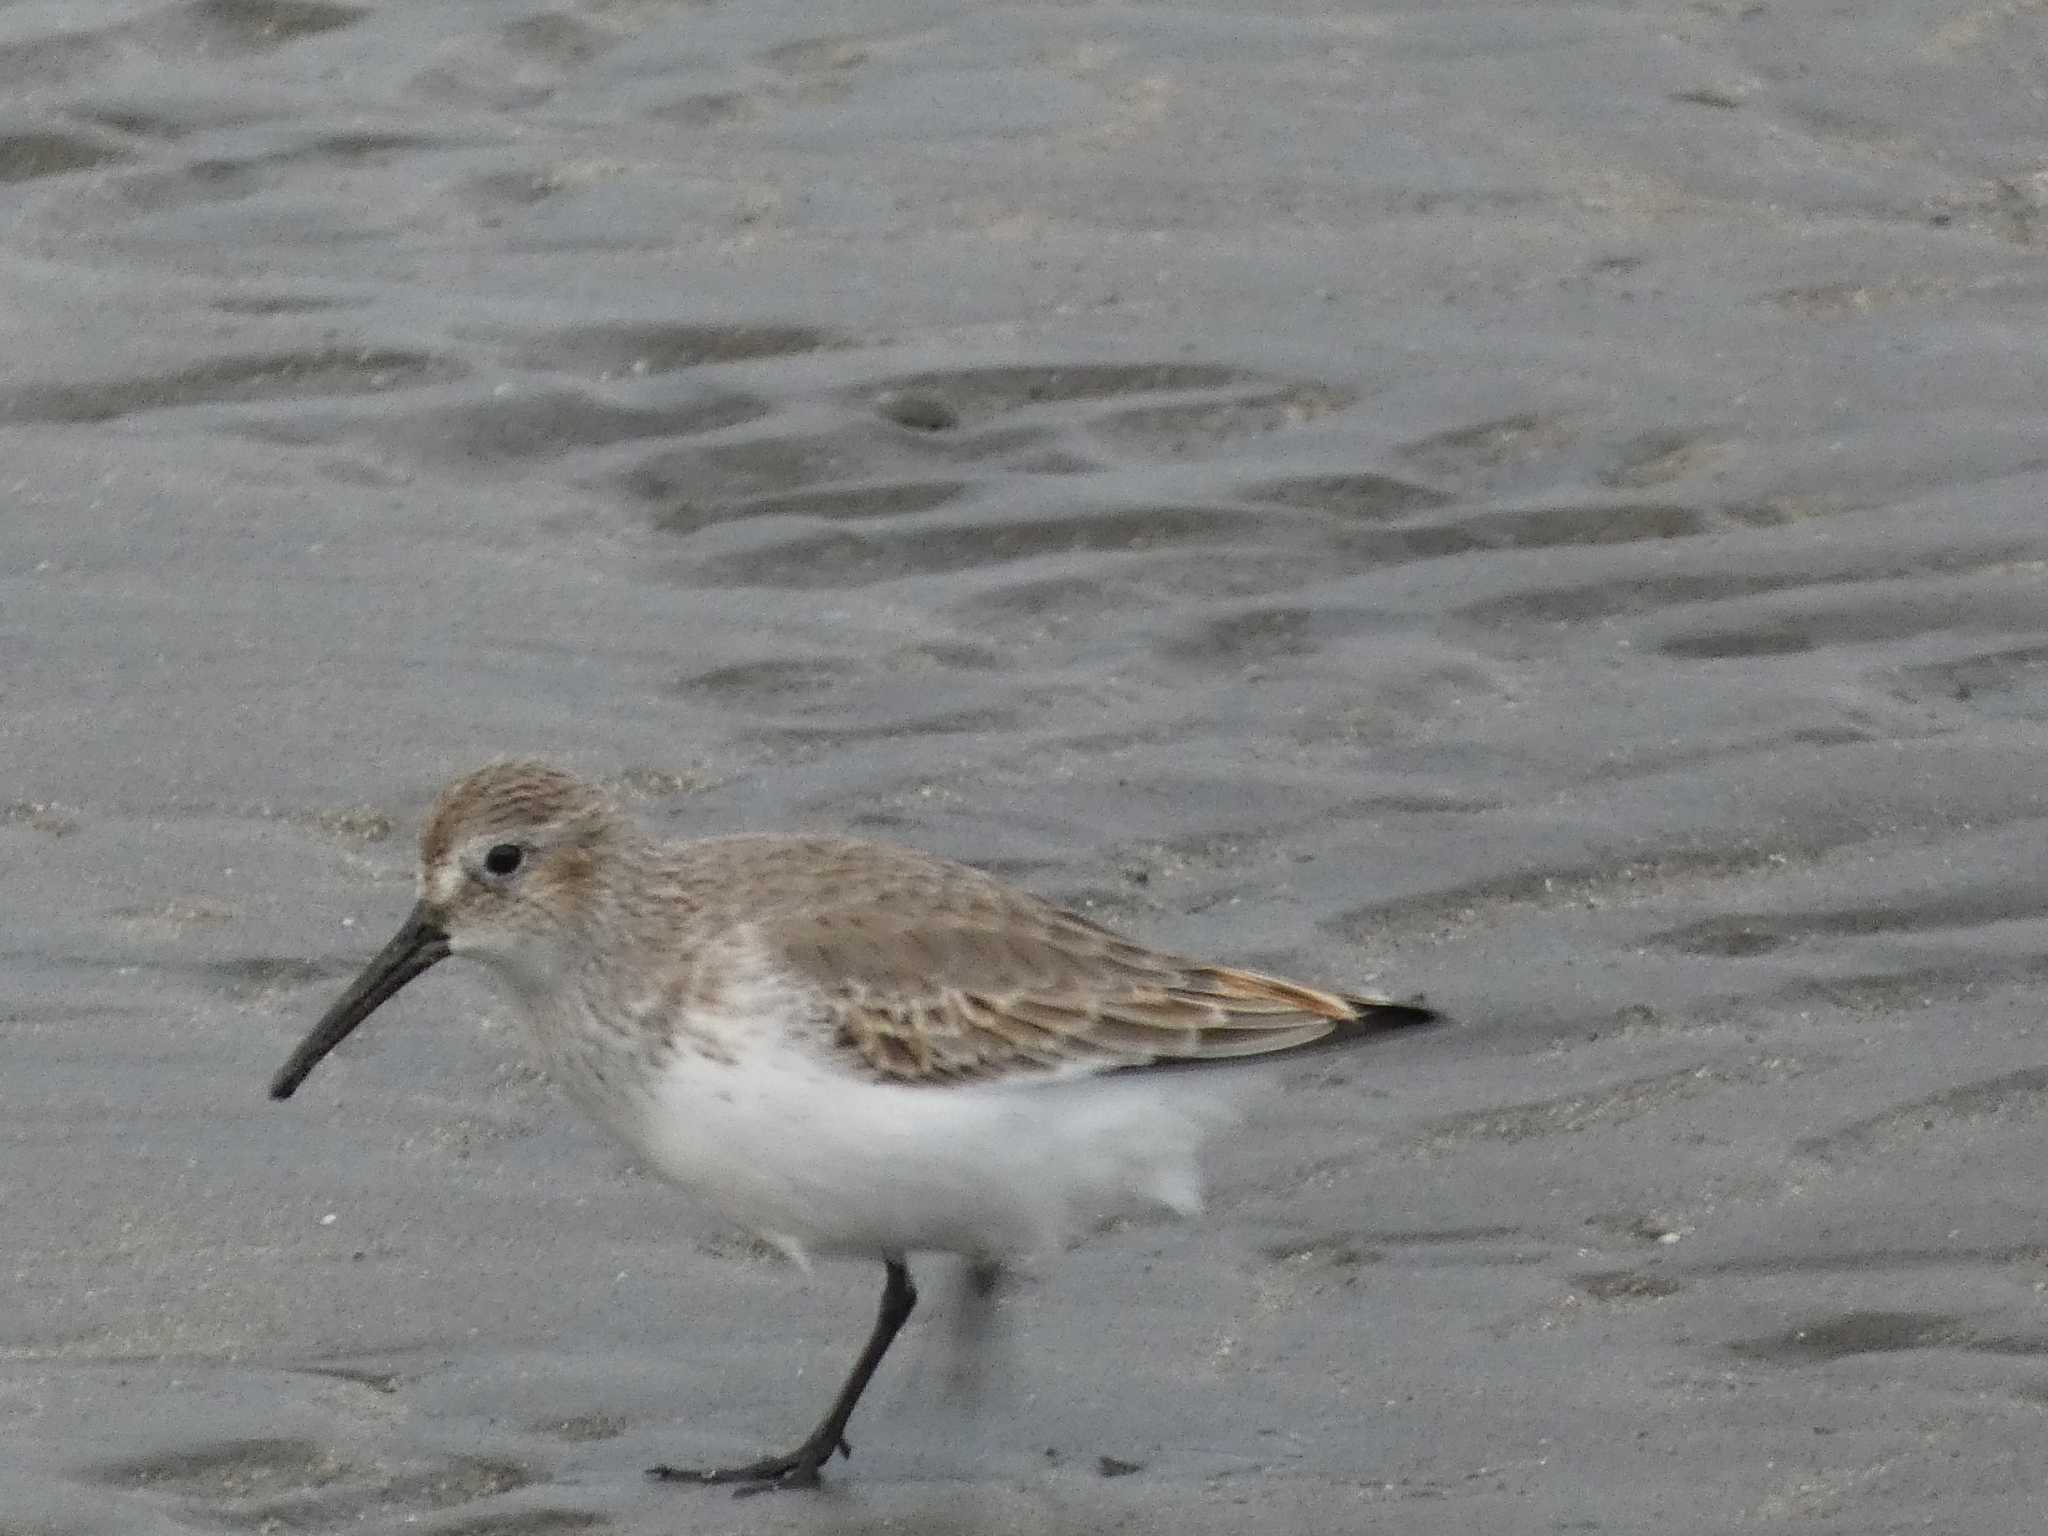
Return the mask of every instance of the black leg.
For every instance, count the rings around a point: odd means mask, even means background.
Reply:
[[[1004,1268],[998,1260],[984,1257],[971,1261],[968,1268],[967,1277],[969,1287],[976,1300],[986,1301],[993,1297],[1001,1287],[1006,1277]]]
[[[958,1298],[952,1313],[945,1392],[962,1409],[972,1409],[981,1403],[991,1376],[1002,1376],[1008,1336],[998,1302],[1008,1274],[997,1260],[984,1258],[967,1261],[961,1272]]]
[[[663,1465],[649,1469],[649,1476],[660,1480],[710,1484],[737,1483],[736,1497],[785,1488],[813,1488],[819,1484],[819,1469],[834,1453],[851,1454],[843,1434],[859,1399],[894,1338],[916,1305],[917,1293],[902,1259],[886,1261],[886,1278],[875,1323],[865,1346],[825,1418],[795,1450],[734,1467],[698,1470]]]

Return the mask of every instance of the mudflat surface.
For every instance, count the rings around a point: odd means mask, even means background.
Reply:
[[[2048,710],[2048,137],[2040,8],[2010,3],[1148,4],[12,0],[0,12],[0,1133],[0,1533],[1279,1532],[2038,1532],[2048,1431],[2048,982],[2043,749]],[[643,1484],[643,1465],[751,1454],[806,1426],[868,1321],[877,1275],[772,1264],[627,1167],[526,1069],[500,1001],[453,966],[406,994],[283,1107],[262,1088],[298,1034],[407,906],[414,822],[443,778],[505,751],[548,753],[612,781],[647,820],[681,835],[749,827],[851,829],[978,860],[1154,942],[1336,983],[1425,991],[1461,1023],[1312,1068],[1217,1159],[1209,1220],[1111,1233],[1015,1295],[1008,1360],[971,1415],[941,1399],[944,1276],[822,1498],[750,1500]]]

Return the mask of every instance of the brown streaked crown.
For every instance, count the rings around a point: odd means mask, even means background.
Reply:
[[[609,824],[618,815],[611,801],[595,786],[567,772],[537,760],[512,759],[495,762],[453,782],[441,794],[428,816],[419,838],[422,867],[431,868],[443,862],[462,840],[486,831],[503,830],[512,832],[585,819]]]

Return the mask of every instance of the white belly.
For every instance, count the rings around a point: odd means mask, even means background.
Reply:
[[[652,1092],[602,1109],[605,1119],[663,1176],[700,1195],[736,1223],[789,1252],[880,1258],[933,1249],[989,1258],[1015,1258],[1056,1247],[1106,1219],[1153,1207],[1191,1215],[1201,1203],[1197,1148],[1204,1133],[1231,1118],[1236,1094],[1227,1082],[1116,1078],[1010,1086],[906,1086],[849,1079],[787,1051],[766,1048],[730,1065],[685,1052],[670,1062]]]

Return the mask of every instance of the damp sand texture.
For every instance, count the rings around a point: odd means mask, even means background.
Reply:
[[[1436,7],[588,4],[74,1],[0,10],[0,657],[5,659],[0,1117],[10,1261],[0,1388],[0,1529],[21,1533],[890,1531],[2035,1531],[2048,1241],[2036,1173],[2048,1141],[2040,768],[2048,694],[2039,26],[2011,5]],[[942,1315],[913,1324],[864,1403],[853,1475],[812,1503],[646,1485],[650,1462],[715,1463],[777,1439],[868,1321],[871,1276],[775,1263],[624,1162],[528,1071],[511,1017],[477,977],[436,972],[335,1055],[287,1113],[263,1098],[267,1074],[411,902],[412,834],[438,784],[507,751],[565,760],[666,836],[799,829],[887,838],[981,865],[1148,943],[1358,990],[1422,988],[1458,1025],[1305,1070],[1213,1161],[1204,1223],[1116,1230],[1004,1301],[1010,1343],[970,1419],[947,1402]]]

